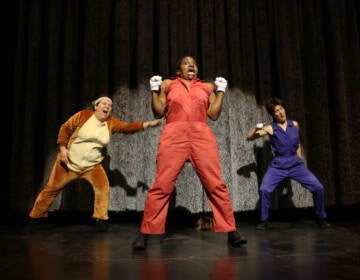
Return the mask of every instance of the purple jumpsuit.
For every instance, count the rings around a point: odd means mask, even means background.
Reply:
[[[290,178],[298,182],[312,193],[314,202],[315,212],[318,218],[325,219],[327,216],[324,203],[324,189],[322,185],[314,175],[305,165],[304,161],[298,156],[296,152],[299,146],[299,129],[294,125],[292,120],[287,120],[286,132],[278,125],[274,122],[271,124],[273,129],[273,135],[270,135],[270,146],[275,156],[269,165],[268,169],[262,181],[260,188],[261,210],[261,221],[264,221],[268,219],[269,208],[271,203],[271,194],[282,180],[286,178]]]
[[[165,232],[165,225],[170,196],[174,188],[176,180],[186,161],[190,161],[205,188],[209,204],[212,209],[215,232],[228,232],[235,231],[236,227],[232,205],[227,188],[222,178],[218,149],[215,137],[207,122],[207,112],[209,105],[210,90],[207,84],[198,79],[194,79],[187,85],[179,78],[175,78],[169,85],[167,90],[166,113],[167,123],[161,134],[158,147],[156,176],[153,186],[149,189],[140,230],[143,234],[161,234]]]

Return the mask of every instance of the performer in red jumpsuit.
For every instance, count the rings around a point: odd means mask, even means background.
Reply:
[[[216,78],[215,84],[202,81],[197,78],[198,70],[197,64],[194,58],[186,56],[179,60],[175,78],[162,80],[161,76],[154,76],[149,80],[152,92],[152,108],[156,118],[166,117],[167,122],[161,134],[158,146],[156,178],[153,186],[149,189],[139,234],[132,244],[134,250],[144,250],[147,246],[147,238],[149,234],[164,234],[170,197],[175,185],[176,180],[186,161],[191,162],[205,189],[213,214],[213,228],[215,232],[228,232],[228,240],[231,245],[236,246],[246,243],[246,239],[237,232],[232,205],[227,188],[222,178],[218,149],[215,136],[207,123],[207,117],[215,121],[220,116],[223,100],[223,96],[227,86],[227,81],[223,78]]]

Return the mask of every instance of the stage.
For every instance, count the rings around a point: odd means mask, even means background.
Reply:
[[[104,280],[108,279],[155,280],[175,279],[186,280],[214,279],[218,280],[247,279],[300,279],[360,279],[360,223],[358,218],[345,217],[346,213],[342,214],[334,212],[334,217],[328,221],[333,225],[331,229],[319,229],[309,215],[281,216],[275,214],[267,231],[259,231],[255,229],[252,215],[237,219],[239,231],[246,236],[248,243],[240,248],[230,247],[227,243],[227,234],[208,231],[197,231],[192,219],[179,221],[179,216],[171,216],[166,235],[150,237],[146,251],[133,251],[130,244],[138,232],[139,216],[122,217],[118,218],[113,216],[108,232],[96,232],[94,224],[88,214],[68,213],[51,214],[47,223],[38,226],[32,231],[28,231],[24,220],[25,216],[17,216],[11,221],[0,226],[1,236],[0,273],[1,279],[34,279],[38,280],[47,279],[77,280],[88,279]]]

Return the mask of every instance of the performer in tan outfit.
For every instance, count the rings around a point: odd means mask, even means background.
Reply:
[[[124,122],[111,115],[112,109],[112,101],[109,97],[103,96],[93,102],[93,111],[89,110],[82,110],[74,114],[65,122],[61,126],[58,134],[57,143],[60,148],[56,161],[52,169],[49,180],[44,188],[38,195],[29,215],[33,223],[39,218],[47,217],[49,208],[60,191],[69,183],[77,179],[85,179],[90,183],[94,191],[94,205],[92,217],[96,219],[96,225],[98,229],[102,231],[107,228],[105,221],[109,219],[108,215],[109,195],[109,183],[107,175],[101,163],[104,158],[103,149],[107,146],[113,133],[134,133],[153,126],[157,126],[161,124],[163,120],[157,120],[142,122]]]

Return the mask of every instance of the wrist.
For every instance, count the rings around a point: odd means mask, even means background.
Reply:
[[[156,85],[157,86],[151,86],[151,91],[159,92],[158,91],[160,90],[160,86]]]

